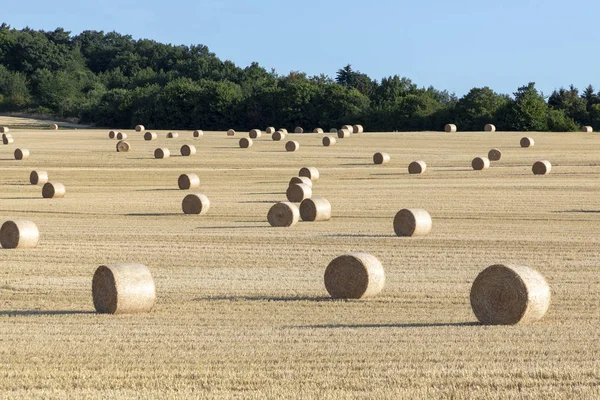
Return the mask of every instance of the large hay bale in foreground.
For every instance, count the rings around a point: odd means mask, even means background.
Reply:
[[[125,133],[118,132],[115,137],[116,137],[117,140],[123,140],[127,139],[128,135]]]
[[[168,134],[167,132],[166,138],[170,139],[174,139],[179,137],[179,134],[176,132],[169,132]]]
[[[154,152],[154,156],[156,159],[160,159],[169,158],[170,156],[170,150],[167,148],[156,148]]]
[[[272,134],[272,140],[275,141],[280,141],[284,139],[285,139],[285,133],[281,131],[277,131]]]
[[[486,124],[484,127],[484,131],[489,132],[495,132],[496,130],[496,129],[495,125],[491,124]]]
[[[551,164],[549,161],[545,160],[541,160],[537,161],[533,164],[532,169],[533,174],[538,175],[544,175],[550,173],[551,169]]]
[[[501,158],[502,154],[500,150],[496,148],[493,148],[489,150],[488,155],[488,159],[491,161],[499,161]]]
[[[582,132],[587,133],[592,133],[593,131],[593,127],[591,126],[583,126],[582,131]]]
[[[30,154],[29,150],[27,149],[16,149],[14,152],[14,156],[15,160],[24,160],[29,158]]]
[[[182,202],[182,209],[185,214],[196,214],[203,215],[207,213],[210,207],[210,201],[206,195],[198,193],[196,194],[190,194],[185,197]]]
[[[534,142],[533,138],[527,137],[523,137],[520,141],[520,146],[523,148],[533,147],[534,146]]]
[[[234,131],[236,130],[230,129],[227,132],[227,136],[234,136],[236,132]]]
[[[303,200],[300,205],[300,215],[303,221],[326,221],[330,220],[331,216],[331,207],[330,202],[326,199],[322,197],[311,197]]]
[[[54,183],[46,182],[42,188],[42,198],[62,198],[66,195],[66,190],[65,186],[61,183]]]
[[[486,157],[477,157],[472,160],[472,168],[475,170],[479,170],[488,169],[490,165],[490,160]]]
[[[131,147],[129,143],[125,141],[119,141],[116,146],[116,151],[119,152],[129,152]]]
[[[94,273],[92,284],[92,294],[94,306],[98,313],[119,314],[141,313],[150,312],[155,304],[156,294],[154,281],[150,272],[146,265],[139,264],[111,264],[99,266]]]
[[[274,227],[289,227],[294,225],[299,221],[300,216],[298,208],[295,204],[288,202],[280,202],[275,204],[269,209],[267,217],[269,224]]]
[[[180,154],[183,156],[191,156],[196,154],[197,152],[196,147],[193,145],[184,144],[180,149]]]
[[[446,124],[444,128],[445,132],[447,132],[452,133],[457,132],[457,128],[455,124]]]
[[[383,164],[389,163],[391,159],[390,155],[388,153],[376,152],[373,156],[373,162],[378,165]]]
[[[193,137],[195,138],[202,137],[204,134],[202,130],[194,130],[193,133]]]
[[[287,143],[286,141],[285,147],[286,151],[290,152],[294,152],[298,150],[299,148],[300,147],[298,142],[296,141],[288,141]]]
[[[272,134],[276,131],[275,127],[267,127],[265,131],[267,135],[268,134]]]
[[[146,130],[144,126],[142,125],[136,125],[135,127],[135,131],[137,132],[141,132]]]
[[[349,130],[342,128],[337,131],[337,134],[338,138],[342,139],[347,138],[349,137],[351,133]]]
[[[303,176],[299,176],[301,177],[294,177],[290,179],[288,186],[290,186],[294,184],[305,184],[312,188],[313,185],[311,179],[307,177]]]
[[[11,134],[3,134],[2,136],[2,140],[4,145],[13,144],[14,142],[14,140]]]
[[[49,176],[48,178],[48,173],[45,171],[32,171],[30,174],[30,183],[33,185],[44,184],[48,182]]]
[[[331,136],[324,136],[322,140],[322,144],[327,147],[335,145],[337,141],[335,137]]]
[[[300,134],[304,133],[304,129],[301,127],[299,126],[295,128],[294,133],[299,134]]]
[[[312,197],[312,189],[309,185],[302,183],[298,184],[293,184],[289,185],[286,194],[287,199],[291,202],[296,203],[302,202],[304,199]]]
[[[200,187],[200,179],[198,175],[193,173],[188,173],[190,174],[183,174],[179,176],[178,181],[178,186],[180,190],[196,189]]]
[[[248,138],[241,138],[239,141],[239,147],[242,148],[248,148],[252,146],[253,144],[253,143],[252,139]]]
[[[0,127],[0,133],[6,134],[7,132],[8,134],[10,130],[9,127]]]
[[[312,181],[316,181],[319,179],[320,175],[318,169],[315,167],[302,167],[299,171],[298,175],[301,177],[307,177]]]
[[[249,137],[252,139],[256,139],[261,137],[262,135],[262,134],[261,130],[257,129],[252,129],[249,133]]]
[[[144,136],[144,140],[148,141],[157,140],[158,136],[158,134],[157,133],[153,133],[148,131],[149,132],[145,132]]]
[[[355,134],[359,134],[364,132],[364,129],[362,125],[353,125],[353,133]]]
[[[4,249],[27,248],[35,248],[39,241],[39,231],[35,223],[27,220],[10,220],[4,222],[0,229],[0,244]]]
[[[314,130],[313,128],[313,133],[319,134],[323,134],[324,132],[322,128],[315,128]]]
[[[470,298],[472,309],[476,317],[482,324],[499,325],[512,325],[520,323],[531,323],[540,320],[545,314],[549,308],[551,297],[550,289],[544,277],[536,271],[525,266],[497,264],[486,268],[477,276],[471,287]]]
[[[409,174],[419,174],[424,173],[427,167],[426,163],[422,160],[415,160],[409,164],[408,169]]]
[[[385,273],[381,263],[375,256],[365,253],[350,253],[336,258],[330,262],[326,269],[324,276],[325,287],[332,298],[341,299],[362,299],[375,296],[383,290],[385,283]]]
[[[426,210],[413,208],[414,209],[401,209],[395,216],[393,223],[394,230],[397,236],[413,237],[424,236],[428,235],[432,228],[432,220],[430,215]]]
[[[60,127],[56,124],[52,124],[50,127],[51,130],[58,130],[59,128]]]

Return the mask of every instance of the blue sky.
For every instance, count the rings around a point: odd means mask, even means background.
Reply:
[[[548,96],[553,89],[573,84],[581,90],[590,83],[600,90],[600,75],[598,71],[600,32],[595,21],[600,14],[600,1],[588,0],[446,0],[397,1],[389,0],[307,0],[294,2],[283,0],[170,0],[52,0],[34,0],[26,2],[8,1],[2,3],[0,19],[13,27],[52,30],[59,26],[74,34],[86,30],[112,31],[174,44],[204,44],[221,59],[228,59],[243,67],[254,61],[281,74],[296,70],[312,75],[324,74],[334,77],[337,70],[348,64],[376,79],[396,74],[410,78],[419,85],[446,89],[460,96],[473,87],[488,86],[501,93],[512,93],[520,86],[532,81]]]

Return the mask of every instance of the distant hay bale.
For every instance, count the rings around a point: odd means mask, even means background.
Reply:
[[[298,142],[296,141],[288,141],[287,143],[286,141],[285,147],[286,151],[290,152],[294,152],[298,150],[300,146]]]
[[[200,187],[200,179],[198,175],[193,173],[188,173],[190,174],[183,174],[179,176],[178,181],[178,185],[179,189],[183,190],[196,189]]]
[[[253,144],[253,143],[252,139],[248,138],[241,138],[239,141],[239,147],[242,148],[248,148],[252,146]]]
[[[33,186],[34,185],[44,184],[48,182],[49,176],[48,178],[48,173],[45,171],[32,171],[30,174],[30,182]]]
[[[136,125],[135,127],[135,131],[137,132],[141,132],[146,130],[144,126],[142,125]]]
[[[284,139],[286,134],[280,131],[277,131],[272,134],[272,140],[276,141],[280,141]]]
[[[353,131],[351,131],[355,134],[359,134],[364,132],[364,129],[362,125],[353,125]]]
[[[111,264],[99,266],[95,271],[92,282],[92,294],[94,306],[98,313],[117,314],[122,314],[143,313],[150,312],[154,306],[156,298],[155,284],[152,276],[147,266],[140,264]]]
[[[193,137],[195,138],[202,137],[204,134],[202,130],[194,130],[193,133]]]
[[[294,133],[299,134],[300,134],[304,133],[304,129],[301,127],[299,126],[295,128]]]
[[[24,160],[30,157],[30,153],[28,149],[16,149],[14,152],[14,156],[15,160]]]
[[[484,131],[489,132],[495,132],[496,130],[496,129],[495,125],[491,124],[486,124],[484,127]]]
[[[331,136],[325,136],[324,138],[323,136],[322,142],[323,146],[330,147],[328,146],[333,146],[335,145],[337,141],[335,137]]]
[[[51,130],[58,130],[59,128],[60,127],[56,124],[52,124],[50,127]]]
[[[116,139],[119,140],[123,140],[127,139],[128,135],[125,133],[118,132],[116,135]]]
[[[520,146],[523,148],[533,147],[534,145],[534,139],[529,137],[522,137],[520,141]]]
[[[3,134],[2,136],[2,140],[4,145],[13,144],[14,142],[14,140],[11,134]]]
[[[110,130],[112,131],[109,131],[108,137],[111,139],[115,139],[117,132]]]
[[[340,129],[344,129],[348,131],[350,132],[348,133],[353,133],[354,130],[353,125],[345,125]]]
[[[145,132],[144,136],[144,140],[148,141],[157,140],[158,136],[158,134],[157,133],[153,133],[148,131],[149,132]]]
[[[280,131],[287,135],[288,134],[288,130],[284,128],[280,128],[279,131]]]
[[[430,215],[425,209],[419,209],[414,208],[410,209],[401,209],[395,216],[393,223],[394,230],[397,236],[412,237],[420,237],[428,235],[432,228],[432,220]]]
[[[444,130],[446,131],[444,132],[448,132],[452,133],[457,132],[457,128],[455,124],[446,124]]]
[[[302,183],[297,184],[293,184],[289,185],[286,192],[286,196],[289,201],[293,203],[301,203],[304,199],[312,197],[312,189],[309,185]]]
[[[409,164],[408,169],[409,174],[419,174],[424,173],[427,167],[425,162],[422,160],[415,160]]]
[[[587,133],[592,133],[593,131],[593,127],[591,126],[585,126],[582,128],[582,132]]]
[[[273,127],[267,127],[265,131],[267,135],[268,134],[272,134],[277,130]]]
[[[210,207],[210,201],[207,196],[203,194],[197,193],[199,194],[190,194],[185,197],[182,202],[182,209],[185,214],[196,214],[203,215],[207,213]]]
[[[338,131],[338,129],[336,128],[331,128],[329,132],[332,133],[337,133]]]
[[[544,277],[536,271],[525,266],[496,264],[486,268],[477,276],[472,285],[470,293],[470,300],[473,311],[476,317],[482,324],[497,325],[508,325],[532,323],[541,319],[549,308],[551,297],[551,291]]]
[[[179,134],[176,132],[169,132],[166,137],[170,139],[174,139],[179,137]]]
[[[533,164],[532,169],[533,174],[538,175],[544,175],[550,173],[551,169],[551,164],[549,161],[545,160],[541,160],[537,161]]]
[[[380,165],[381,164],[385,164],[390,162],[391,158],[389,154],[380,152],[376,152],[373,156],[373,160],[374,164]]]
[[[501,158],[502,154],[500,150],[496,148],[492,148],[488,153],[488,159],[491,161],[499,161]]]
[[[182,156],[191,156],[196,154],[197,152],[196,147],[193,145],[184,144],[180,149],[180,152]]]
[[[298,207],[294,204],[289,202],[280,202],[275,204],[269,209],[267,217],[269,224],[274,227],[289,227],[295,225],[298,221],[300,217],[299,211]]]
[[[472,160],[472,168],[475,170],[479,170],[488,169],[490,165],[490,160],[486,157],[477,157]]]
[[[348,138],[350,135],[350,131],[349,131],[346,129],[342,128],[337,131],[337,135],[339,139]]]
[[[324,132],[322,128],[315,128],[314,130],[313,128],[313,133],[319,134],[323,134]]]
[[[290,186],[294,184],[305,184],[312,188],[313,186],[312,180],[309,178],[305,176],[301,176],[297,177],[294,177],[290,179],[288,186]]]
[[[308,177],[312,181],[316,181],[319,179],[320,175],[318,169],[315,167],[302,167],[299,171],[298,175],[301,177]]]
[[[116,151],[119,152],[129,152],[131,148],[130,144],[128,142],[124,141],[119,141],[116,146]]]
[[[236,130],[230,129],[227,132],[227,136],[234,136],[236,132],[234,131]]]
[[[160,159],[169,158],[170,156],[170,150],[167,148],[157,148],[154,152],[154,156],[156,159]]]
[[[62,198],[65,196],[66,192],[65,186],[61,183],[54,183],[46,182],[42,188],[42,198]]]
[[[385,283],[385,273],[381,262],[375,257],[366,253],[351,253],[337,257],[331,261],[327,267],[324,276],[324,281],[326,289],[332,298],[337,299],[362,299],[375,296],[383,290]]]
[[[331,219],[331,207],[330,202],[326,199],[322,197],[311,197],[303,200],[300,205],[299,212],[300,210],[300,215],[303,221],[312,221],[316,222],[321,221],[327,221]]]
[[[0,127],[0,133],[6,134],[7,132],[8,134],[10,130],[9,127]]]
[[[27,248],[34,248],[38,245],[39,239],[39,231],[36,224],[27,220],[22,220],[13,220],[5,221],[0,228],[0,244],[4,249]]]
[[[262,134],[261,130],[257,129],[252,129],[249,133],[249,137],[252,139],[256,139],[261,137],[262,135]]]

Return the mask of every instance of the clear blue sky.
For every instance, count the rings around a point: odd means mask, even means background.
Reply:
[[[204,44],[221,59],[228,59],[243,67],[254,61],[281,74],[296,70],[312,75],[323,73],[333,77],[338,69],[348,64],[376,79],[396,74],[408,77],[420,86],[432,86],[462,95],[473,87],[489,86],[500,93],[510,93],[532,80],[548,96],[553,89],[573,84],[581,90],[590,83],[600,90],[599,60],[600,29],[597,24],[600,8],[599,0],[396,0],[308,0],[298,1],[276,0],[52,0],[12,1],[2,1],[0,19],[13,27],[51,30],[62,27],[73,34],[86,30],[112,31],[172,44]]]

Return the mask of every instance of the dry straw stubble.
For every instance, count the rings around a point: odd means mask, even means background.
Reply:
[[[322,142],[323,146],[330,147],[328,146],[333,146],[335,145],[337,141],[335,137],[331,136],[325,136],[324,138],[323,136]]]
[[[496,148],[493,148],[489,150],[488,155],[488,159],[491,161],[499,161],[501,158],[502,154],[500,150]]]
[[[66,190],[65,186],[61,183],[54,183],[46,182],[42,188],[42,198],[62,198],[66,195]]]
[[[207,213],[210,207],[210,201],[206,195],[198,193],[196,194],[190,194],[185,197],[182,202],[182,209],[185,214],[196,214],[203,215]]]
[[[156,148],[154,152],[154,157],[157,159],[162,159],[169,158],[170,156],[170,150],[167,148]]]
[[[0,228],[0,244],[4,249],[27,248],[34,248],[38,245],[39,239],[39,231],[36,224],[31,221],[25,220],[12,220],[10,221],[5,221]]]
[[[184,144],[180,149],[180,151],[181,155],[186,157],[194,155],[197,153],[196,147],[193,145]]]
[[[415,160],[409,164],[408,169],[409,174],[420,174],[424,173],[427,167],[426,163],[422,160]]]
[[[430,215],[425,209],[401,209],[395,216],[393,223],[394,230],[397,236],[410,237],[420,237],[428,235],[432,228],[432,220]]]
[[[550,173],[552,167],[550,162],[547,160],[538,160],[533,164],[532,169],[533,174],[538,175],[544,175]]]
[[[385,273],[382,264],[377,258],[370,254],[364,253],[352,253],[340,256],[331,261],[327,267],[324,276],[324,281],[326,289],[332,298],[339,299],[363,299],[375,296],[383,290],[385,283]]]
[[[92,294],[94,306],[98,313],[119,314],[141,313],[150,312],[154,306],[156,299],[156,294],[154,280],[147,266],[140,264],[110,264],[105,266],[103,265],[97,268],[94,274],[92,282]]]
[[[47,183],[49,178],[47,172],[45,171],[32,171],[30,174],[30,182],[32,185],[36,185],[43,184]]]
[[[316,167],[312,166],[313,167],[302,167],[299,171],[298,175],[301,177],[307,177],[312,181],[317,181],[321,175]]]
[[[311,197],[303,200],[300,205],[299,212],[300,210],[300,215],[303,221],[309,221],[313,222],[323,221],[327,221],[331,219],[331,206],[330,202],[326,199],[322,197]]]
[[[130,144],[128,142],[121,140],[116,145],[116,151],[119,152],[129,152],[131,148]]]
[[[287,141],[285,145],[285,150],[289,152],[294,152],[298,150],[300,146],[298,142],[296,141]]]
[[[267,219],[270,225],[274,227],[289,227],[295,225],[299,221],[300,215],[298,207],[294,204],[289,202],[280,202],[273,205],[269,210],[267,215]]]
[[[190,174],[183,174],[179,176],[178,181],[178,186],[180,190],[196,189],[200,187],[200,179],[198,175],[193,173],[188,173]]]
[[[312,197],[312,189],[309,185],[302,183],[297,184],[293,184],[289,185],[286,194],[287,199],[291,202],[296,203],[302,202],[304,199]]]
[[[14,152],[14,156],[15,160],[24,160],[29,158],[30,154],[29,150],[27,149],[16,149]]]
[[[373,160],[374,164],[380,165],[381,164],[385,164],[390,162],[391,158],[389,154],[380,152],[376,152],[373,156]]]
[[[490,160],[486,157],[477,157],[472,160],[472,168],[475,170],[479,170],[488,169],[490,165]]]

